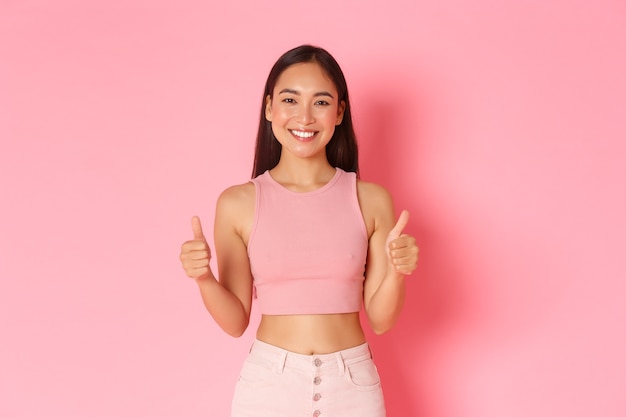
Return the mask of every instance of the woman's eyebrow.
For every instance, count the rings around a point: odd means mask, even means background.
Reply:
[[[291,94],[295,95],[300,96],[300,92],[296,90],[285,88],[280,91],[279,94]],[[332,98],[334,98],[332,94],[326,91],[321,91],[314,94],[314,97],[325,96]]]

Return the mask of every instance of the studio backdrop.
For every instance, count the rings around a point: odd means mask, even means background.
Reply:
[[[109,0],[0,0],[0,415],[8,417],[227,416],[235,382],[260,317],[255,307],[250,329],[238,340],[223,334],[204,309],[196,286],[183,272],[178,259],[180,244],[192,237],[190,218],[199,215],[210,238],[216,198],[226,186],[249,181],[264,82],[273,62],[286,50],[306,42],[322,46],[336,57],[347,76],[359,144],[362,179],[380,183],[393,193],[396,211],[410,210],[409,230],[421,247],[419,268],[407,281],[407,303],[397,327],[383,336],[368,335],[382,379],[390,417],[623,417],[626,413],[626,275],[624,251],[626,193],[626,3],[619,1],[410,0],[293,2],[289,1]]]

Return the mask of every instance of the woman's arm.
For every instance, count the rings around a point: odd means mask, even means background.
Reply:
[[[365,277],[364,296],[365,310],[370,324],[375,333],[381,334],[391,329],[395,324],[401,312],[405,297],[405,276],[409,274],[417,267],[418,250],[413,237],[402,233],[403,229],[408,221],[408,212],[403,212],[396,223],[391,195],[384,188],[372,183],[359,182],[359,199],[369,235],[369,246]]]
[[[188,275],[196,280],[205,306],[218,325],[228,334],[235,337],[241,336],[247,327],[249,322],[252,298],[252,281],[246,244],[254,209],[254,186],[250,183],[226,189],[218,198],[215,219],[214,236],[219,276],[219,281],[212,272],[209,263],[211,257],[210,250],[201,230],[199,220],[194,220],[194,240],[185,242],[181,249],[181,260]]]

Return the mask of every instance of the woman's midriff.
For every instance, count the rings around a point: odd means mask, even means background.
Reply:
[[[257,339],[269,344],[297,353],[310,355],[331,353],[360,345],[365,342],[365,337],[361,327],[359,313],[313,315],[263,315],[256,335]]]

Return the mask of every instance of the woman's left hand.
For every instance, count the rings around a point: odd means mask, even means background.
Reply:
[[[419,248],[417,246],[414,237],[407,234],[402,233],[407,224],[409,219],[409,213],[405,209],[400,215],[396,224],[389,233],[386,243],[386,252],[390,266],[394,272],[400,273],[405,275],[409,275],[416,269],[417,265]]]

